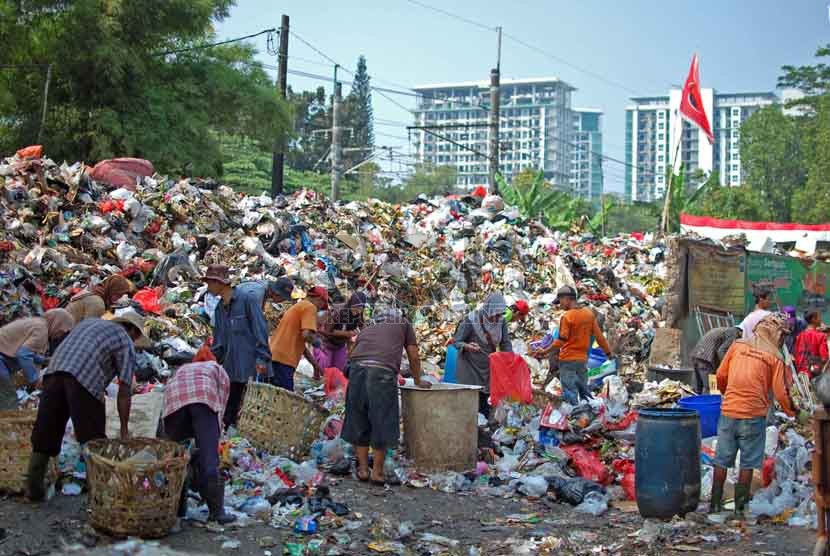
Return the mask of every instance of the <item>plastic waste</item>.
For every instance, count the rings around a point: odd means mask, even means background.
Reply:
[[[570,478],[558,476],[552,477],[545,477],[548,483],[559,499],[563,500],[573,505],[577,505],[581,503],[586,495],[591,492],[605,493],[605,488],[598,483],[580,478]]]
[[[492,405],[496,406],[505,398],[522,402],[528,404],[532,402],[532,390],[530,376],[530,371],[523,357],[511,352],[495,352],[490,355],[490,397]]]
[[[779,430],[777,426],[771,425],[766,428],[765,443],[765,452],[767,456],[772,456],[777,451],[778,447]]]
[[[548,483],[544,477],[540,476],[524,476],[520,481],[518,491],[530,497],[542,497],[547,493],[548,487]]]
[[[250,516],[257,516],[265,513],[270,514],[271,510],[271,505],[263,496],[255,496],[247,499],[238,509],[242,512]]]
[[[582,502],[574,508],[576,511],[590,514],[596,517],[605,513],[608,509],[608,496],[597,491],[593,491],[587,493],[584,497]]]
[[[519,463],[519,457],[511,454],[506,454],[496,462],[496,467],[497,471],[501,474],[505,474],[509,473],[513,471],[518,467]]]

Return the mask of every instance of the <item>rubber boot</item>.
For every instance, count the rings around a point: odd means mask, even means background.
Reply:
[[[203,496],[208,506],[209,512],[209,521],[214,521],[222,525],[229,524],[236,521],[236,517],[225,513],[224,508],[224,488],[222,479],[207,481],[207,483],[203,490]]]
[[[49,455],[37,452],[33,452],[30,459],[27,476],[26,489],[26,495],[29,500],[36,502],[41,502],[46,498],[45,477],[50,457]]]
[[[723,494],[723,485],[717,485],[713,484],[711,494],[710,500],[709,513],[714,514],[719,513],[723,511],[723,506],[722,502]]]
[[[742,517],[750,498],[750,485],[738,483],[735,486],[735,513],[737,517]]]

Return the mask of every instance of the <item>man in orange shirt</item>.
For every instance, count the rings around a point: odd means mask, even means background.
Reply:
[[[750,485],[754,469],[762,469],[765,445],[766,418],[770,403],[769,391],[773,392],[784,412],[791,416],[795,415],[787,386],[784,361],[781,348],[789,331],[786,314],[774,313],[763,318],[754,328],[754,337],[750,340],[738,340],[733,343],[717,371],[718,388],[723,394],[719,421],[716,454],[714,460],[714,474],[710,505],[710,512],[715,513],[722,511],[723,487],[728,469],[734,465],[737,452],[741,453],[739,481],[735,488],[735,513],[742,513],[750,497]]]
[[[555,349],[559,349],[559,369],[564,399],[574,405],[579,403],[580,398],[587,400],[592,398],[588,387],[587,374],[588,353],[591,346],[591,338],[593,337],[609,358],[613,358],[612,351],[604,336],[593,311],[589,308],[578,305],[576,288],[564,286],[557,291],[557,297],[554,303],[559,305],[566,311],[560,320],[559,337],[547,348],[530,354],[537,358],[544,358]]]
[[[269,346],[271,351],[273,376],[270,383],[293,392],[294,386],[294,373],[303,355],[313,365],[315,377],[319,379],[322,375],[322,371],[306,345],[314,340],[317,327],[317,312],[328,308],[328,292],[322,286],[315,286],[308,291],[307,298],[299,301],[284,313],[276,329],[269,339]]]

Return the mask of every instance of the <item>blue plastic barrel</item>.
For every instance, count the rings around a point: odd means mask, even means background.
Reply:
[[[458,352],[457,348],[451,344],[447,349],[444,371],[442,382],[447,383],[456,383],[457,356]]]
[[[700,418],[696,411],[681,408],[677,409],[642,409],[638,411],[635,447],[635,485],[637,506],[642,517],[667,519],[677,515],[683,516],[696,510],[700,497],[701,472],[700,467]]]
[[[679,400],[678,405],[682,408],[694,410],[698,412],[700,419],[701,433],[703,438],[706,438],[717,435],[717,430],[721,407],[721,395],[698,395],[696,396],[690,396]]]

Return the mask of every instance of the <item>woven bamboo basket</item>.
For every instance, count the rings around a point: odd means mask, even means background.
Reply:
[[[31,435],[37,414],[37,410],[13,410],[11,411],[0,411],[0,491],[15,494],[23,493],[25,489],[28,467],[32,451]],[[50,484],[55,482],[58,475],[56,458],[51,458],[47,473],[47,479]]]
[[[147,438],[135,438],[126,440],[112,440],[102,439],[89,442],[85,448],[89,494],[88,505],[91,513],[90,522],[93,527],[110,535],[118,537],[160,538],[167,535],[176,522],[178,506],[185,478],[189,455],[188,450],[179,444],[171,441]],[[142,458],[137,461],[129,461],[132,456],[145,451],[150,453],[156,458],[153,462]]]
[[[254,446],[269,453],[294,459],[307,455],[313,443],[318,437],[327,417],[327,413],[322,409],[298,394],[268,384],[252,382],[248,384],[238,426],[240,434],[248,439]]]

